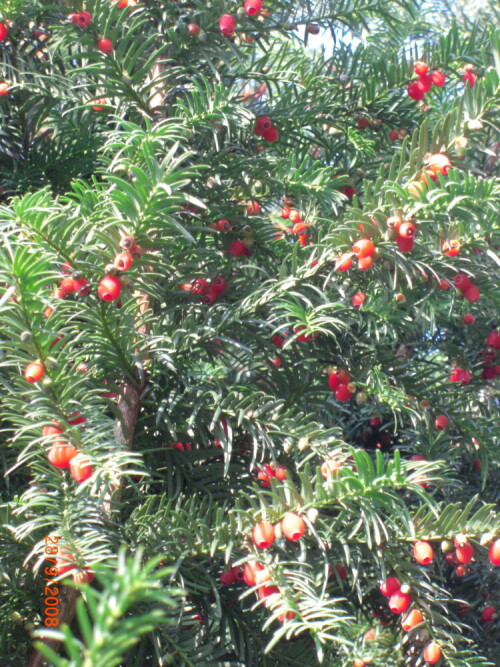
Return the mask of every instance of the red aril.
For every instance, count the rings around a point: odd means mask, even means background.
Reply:
[[[380,585],[379,589],[382,594],[386,597],[391,597],[395,593],[399,591],[401,587],[401,583],[399,579],[395,577],[389,577]]]
[[[296,541],[302,538],[306,531],[306,525],[302,517],[294,513],[289,513],[281,520],[281,527],[283,535],[290,541]]]
[[[252,530],[252,538],[254,543],[257,547],[262,549],[271,546],[275,539],[275,534],[274,527],[271,523],[267,522],[260,522],[255,525]]]

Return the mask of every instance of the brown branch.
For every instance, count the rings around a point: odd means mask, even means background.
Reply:
[[[68,587],[61,587],[59,601],[59,614],[58,618],[60,623],[65,623],[69,625],[72,622],[75,615],[76,602],[79,592],[77,589]],[[34,650],[25,667],[41,667],[45,659],[38,650]],[[60,643],[58,640],[48,639],[41,639],[42,643],[55,651]]]
[[[126,380],[122,385],[120,397],[117,406],[120,418],[116,420],[114,430],[116,441],[122,448],[131,449],[133,441],[136,425],[140,410],[140,396],[147,381],[145,377],[142,381],[135,383]],[[63,587],[60,594],[59,617],[59,625],[65,624],[70,625],[75,615],[76,603],[79,593],[78,589]],[[123,485],[121,481],[112,491],[112,495],[107,495],[104,500],[103,509],[110,516],[113,504],[120,501]],[[136,291],[135,295],[139,308],[140,317],[144,315],[150,307],[150,296]],[[44,658],[41,653],[35,649],[28,661],[26,667],[42,667]],[[41,638],[41,642],[55,651],[60,643],[56,640]],[[137,329],[140,334],[145,335],[149,332],[149,325],[142,323],[138,323]],[[148,266],[145,270],[151,270]]]

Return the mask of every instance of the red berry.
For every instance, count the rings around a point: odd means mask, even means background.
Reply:
[[[254,586],[258,583],[261,583],[266,580],[258,573],[267,573],[267,569],[260,563],[255,561],[250,561],[244,566],[243,571],[243,579],[246,584],[250,586]]]
[[[288,219],[290,216],[291,210],[290,206],[286,206],[282,208],[280,214],[283,219]]]
[[[357,127],[361,129],[364,129],[368,127],[369,125],[369,120],[366,118],[362,117],[357,120]]]
[[[414,239],[410,237],[405,237],[398,234],[396,238],[396,242],[400,251],[404,253],[410,253],[414,246]]]
[[[318,35],[320,31],[320,29],[318,25],[314,24],[308,24],[306,27],[306,32],[309,34],[314,35]]]
[[[439,415],[435,420],[435,426],[436,430],[443,430],[447,428],[449,424],[449,419],[444,415]]]
[[[425,646],[423,654],[424,655],[424,659],[427,663],[431,664],[435,664],[441,660],[442,652],[438,644],[433,641]]]
[[[259,14],[262,8],[262,0],[245,0],[244,4],[244,8],[248,16],[255,16]]]
[[[410,605],[412,600],[410,594],[404,593],[397,591],[390,596],[389,601],[389,607],[392,612],[398,614],[404,613]]]
[[[290,541],[296,541],[303,537],[306,531],[306,525],[303,519],[299,515],[292,513],[287,513],[281,522],[281,527],[283,535]]]
[[[275,476],[274,470],[270,466],[266,464],[263,468],[258,471],[257,478],[261,483],[261,485],[266,487],[270,486],[271,482],[270,483],[270,478]]]
[[[304,333],[297,336],[296,340],[299,342],[307,342],[315,340],[319,335],[319,333],[312,334],[308,334]],[[305,330],[307,326],[303,325],[299,325],[294,328],[294,333],[298,334],[301,331]]]
[[[329,386],[332,391],[336,391],[336,390],[339,386],[341,383],[338,374],[334,372],[329,375],[328,382]]]
[[[487,623],[492,622],[495,618],[497,616],[495,607],[491,606],[486,606],[481,613],[481,617],[484,622]]]
[[[497,374],[494,367],[488,367],[482,370],[482,378],[487,381],[496,379]]]
[[[195,23],[189,23],[187,27],[187,31],[190,36],[194,36],[198,35],[201,29],[199,25]]]
[[[454,276],[453,283],[458,289],[462,290],[466,290],[471,284],[469,277],[464,273],[460,273]]]
[[[246,209],[249,215],[258,215],[260,212],[261,208],[259,202],[255,201],[249,201],[247,205]]]
[[[419,77],[418,81],[420,85],[424,90],[424,92],[428,92],[431,89],[432,85],[432,79],[430,75],[426,74],[420,76]]]
[[[86,568],[84,570],[76,572],[76,569],[72,574],[74,583],[80,584],[91,583],[95,577],[94,573]]]
[[[405,632],[409,632],[412,628],[416,626],[423,622],[423,617],[421,613],[418,609],[414,609],[409,612],[405,619],[402,622],[402,627]]]
[[[426,75],[428,71],[429,67],[428,66],[425,62],[421,61],[416,61],[413,67],[413,71],[419,76]]]
[[[263,138],[267,141],[271,143],[273,143],[277,141],[279,137],[279,133],[277,129],[275,127],[271,127],[263,132]]]
[[[114,265],[117,270],[121,271],[125,271],[130,269],[132,265],[133,260],[131,254],[127,252],[124,252],[117,255],[114,260]]]
[[[113,45],[111,41],[107,38],[100,38],[97,43],[98,50],[107,55],[109,55],[113,50]]]
[[[290,213],[289,218],[291,222],[297,224],[301,222],[302,220],[300,212],[295,209],[291,209]]]
[[[431,156],[428,161],[428,166],[430,170],[436,174],[440,173],[446,175],[451,166],[451,163],[449,159],[446,155],[438,153]]]
[[[7,37],[9,31],[5,23],[0,23],[0,42],[4,42]]]
[[[120,295],[121,291],[121,286],[120,282],[117,277],[111,276],[106,276],[99,282],[97,290],[99,296],[102,300],[107,301],[113,301],[118,299]]]
[[[480,292],[479,288],[475,285],[470,285],[469,287],[464,290],[463,294],[466,299],[470,302],[476,302],[480,297]]]
[[[223,585],[228,586],[233,584],[236,580],[236,568],[232,567],[223,571],[220,575],[220,581]]]
[[[443,241],[442,245],[442,249],[443,253],[450,257],[454,257],[458,255],[460,251],[461,246],[459,241],[455,239],[451,239],[450,241]]]
[[[282,348],[285,342],[285,338],[278,334],[276,334],[272,336],[271,340],[273,344],[277,347]]]
[[[231,243],[229,250],[230,254],[235,257],[245,256],[250,257],[250,251],[244,243],[240,240],[236,240]]]
[[[359,259],[361,259],[372,256],[375,250],[375,247],[373,243],[370,239],[360,239],[353,245],[352,250],[353,254]]]
[[[345,272],[349,270],[352,266],[352,257],[351,253],[344,253],[338,257],[335,265],[334,270],[341,272]]]
[[[358,260],[358,264],[357,268],[360,270],[365,271],[369,269],[372,266],[373,262],[373,256],[369,256],[371,257],[367,257],[359,259]]]
[[[424,97],[426,92],[420,81],[416,80],[418,81],[413,81],[408,84],[407,89],[407,93],[409,97],[415,100],[422,100]]]
[[[423,541],[417,541],[414,546],[413,552],[415,559],[419,564],[424,565],[428,565],[432,563],[434,559],[434,551],[432,546],[429,542]]]
[[[348,575],[346,568],[340,563],[334,563],[333,566],[329,566],[329,574],[336,576],[342,580],[346,580]]]
[[[429,169],[427,169],[422,176],[422,182],[424,182],[428,187],[429,185],[429,180],[435,183],[436,182],[438,181],[438,176],[434,172]]]
[[[342,192],[349,198],[351,198],[356,194],[356,190],[354,187],[350,186],[345,186],[347,187],[342,188]]]
[[[275,533],[274,528],[272,524],[268,522],[261,522],[256,524],[253,528],[252,533],[252,538],[255,545],[259,548],[267,548],[272,545],[275,539]]]
[[[447,291],[451,286],[450,282],[443,278],[440,278],[438,282],[437,286],[440,291]]]
[[[25,380],[31,383],[35,383],[41,380],[45,373],[45,369],[42,363],[36,361],[28,364],[25,369],[24,376]]]
[[[1,82],[0,85],[0,97],[2,97],[8,95],[9,89],[9,84],[5,83],[6,82]]]
[[[229,221],[225,219],[221,219],[216,222],[216,230],[222,233],[228,232],[231,228],[231,225]]]
[[[468,325],[474,324],[476,318],[475,317],[473,314],[467,313],[468,314],[464,314],[462,318],[463,322]]]
[[[74,413],[68,417],[68,423],[71,425],[78,425],[86,422],[87,420],[80,412],[76,412]]]
[[[347,371],[343,370],[338,370],[337,369],[336,374],[341,384],[349,384],[351,377],[349,373]]]
[[[234,17],[228,14],[224,14],[226,15],[221,16],[219,20],[219,27],[221,32],[224,36],[228,37],[234,34],[236,25],[236,21]]]
[[[74,290],[74,281],[72,278],[68,277],[69,278],[64,278],[61,282],[59,286],[59,290],[60,290],[66,294],[72,293]]]
[[[391,597],[395,593],[399,591],[401,587],[401,584],[398,578],[394,577],[388,577],[385,582],[380,585],[379,589],[382,594],[386,597]]]
[[[261,116],[257,118],[254,127],[254,133],[258,136],[263,136],[264,132],[272,128],[272,123],[271,119],[267,116]]]
[[[82,295],[82,296],[87,294],[90,292],[90,288],[89,281],[85,278],[78,279],[74,279],[73,282],[74,291],[78,294]]]
[[[86,27],[90,24],[91,20],[91,14],[85,11],[83,11],[78,14],[74,15],[72,22],[75,23],[81,27]]]
[[[217,277],[212,281],[211,285],[211,289],[217,294],[222,294],[226,291],[227,287],[227,284],[225,280],[221,277]]]
[[[438,70],[434,70],[431,74],[432,83],[437,87],[441,87],[445,85],[445,81],[446,79],[444,73]]]
[[[360,308],[366,299],[366,294],[365,294],[361,292],[358,292],[353,295],[351,302],[353,307],[356,308]]]
[[[404,222],[399,229],[399,235],[403,237],[413,239],[416,234],[416,229],[417,229],[415,224],[411,222]]]
[[[278,465],[280,466],[277,466],[275,471],[275,475],[278,480],[283,481],[287,478],[287,470],[284,466]]]
[[[277,368],[281,368],[283,363],[281,359],[279,358],[275,358],[270,362]]]
[[[496,566],[500,566],[500,539],[496,539],[491,545],[490,547],[488,556],[491,563]]]
[[[474,554],[474,547],[470,544],[466,544],[462,547],[457,547],[455,553],[458,563],[463,564],[467,564],[471,562]]]
[[[474,88],[475,84],[476,84],[477,76],[474,72],[465,72],[462,77],[464,81],[466,86],[468,85],[470,88]]]
[[[489,333],[487,338],[486,341],[486,345],[494,349],[500,349],[500,334],[495,330],[494,330]]]
[[[459,382],[463,385],[469,384],[471,379],[471,372],[464,369],[456,368],[451,373],[449,378],[451,382]]]
[[[93,471],[93,467],[88,458],[86,458],[83,456],[77,456],[72,458],[70,462],[70,472],[71,476],[76,482],[80,483],[86,480],[91,476]]]
[[[71,460],[78,454],[78,450],[73,445],[67,444],[56,444],[48,451],[48,459],[50,463],[56,467],[63,468],[69,467]]]
[[[369,419],[369,424],[373,427],[378,427],[380,426],[382,422],[380,417],[378,415],[374,414],[372,414]]]
[[[214,303],[217,299],[218,294],[217,293],[211,286],[201,297],[201,299],[202,303],[206,305],[210,305]]]
[[[275,586],[261,586],[258,591],[258,595],[260,600],[265,600],[269,597],[280,593],[279,587]],[[268,601],[264,604],[268,605]]]
[[[345,402],[350,400],[352,394],[351,393],[348,388],[348,385],[344,384],[340,384],[336,390],[335,392],[335,396],[338,401]]]
[[[63,430],[60,424],[56,422],[52,422],[51,424],[47,425],[44,426],[42,430],[42,435],[45,437],[53,436],[62,434]]]

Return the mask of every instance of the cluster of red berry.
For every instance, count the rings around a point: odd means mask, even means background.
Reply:
[[[470,302],[474,302],[478,300],[480,296],[480,290],[476,285],[472,284],[470,279],[465,273],[459,273],[454,277],[453,282],[456,288],[460,290],[465,298]]]
[[[351,376],[347,371],[339,369],[330,373],[328,380],[329,387],[335,394],[336,399],[342,402],[350,401],[351,396],[356,392],[356,386],[351,381]]]
[[[119,277],[117,277],[116,272],[123,273],[131,268],[134,261],[140,259],[144,251],[141,247],[137,245],[135,239],[130,236],[125,236],[120,241],[120,247],[123,251],[115,256],[113,264],[106,267],[106,275],[98,282],[97,293],[102,300],[110,302],[118,300],[121,294],[122,287],[122,283]]]
[[[48,459],[51,464],[59,468],[70,468],[70,473],[72,477],[76,482],[80,483],[92,476],[93,468],[87,456],[85,456],[65,438],[60,436],[64,433],[62,426],[59,422],[53,422],[43,427],[42,435],[51,440],[51,448],[48,453]],[[77,413],[68,419],[68,423],[72,426],[86,422],[86,418]]]
[[[236,20],[232,15],[227,14],[220,16],[219,23],[219,27],[222,34],[227,37],[231,37],[234,33],[236,28]],[[262,0],[245,0],[243,7],[245,13],[251,17],[256,17],[262,10]]]
[[[392,612],[398,614],[402,614],[406,612],[412,603],[412,597],[410,591],[410,587],[405,584],[402,585],[397,577],[389,577],[385,582],[381,584],[379,590],[384,596],[389,598],[389,607]],[[420,610],[416,609],[412,609],[402,620],[402,627],[405,632],[409,632],[414,628],[422,623],[424,618]],[[424,647],[423,656],[426,663],[431,664],[436,664],[441,659],[442,653],[441,648],[436,642],[432,641]]]
[[[372,240],[368,238],[363,238],[354,243],[351,252],[347,252],[343,253],[337,257],[334,270],[343,273],[349,271],[353,265],[353,255],[357,260],[357,267],[359,270],[366,271],[372,266],[374,259],[378,254],[378,252]]]
[[[86,11],[82,11],[78,13],[70,13],[68,16],[68,20],[72,23],[82,28],[88,27],[92,19],[92,15]],[[97,49],[106,55],[112,53],[114,47],[110,39],[102,37],[99,37],[97,43]]]
[[[409,83],[407,87],[407,92],[410,97],[415,100],[422,100],[427,92],[431,89],[432,85],[439,87],[445,86],[445,75],[439,70],[434,71],[428,75],[429,67],[424,61],[417,61],[413,67],[414,72],[418,75],[418,79]]]
[[[203,303],[209,305],[213,304],[217,299],[221,295],[227,290],[227,284],[223,277],[218,276],[210,282],[203,278],[195,279],[188,287],[191,294],[198,295],[200,296]]]
[[[256,136],[264,138],[267,142],[273,143],[277,141],[279,137],[279,133],[277,129],[273,126],[272,121],[268,116],[259,116],[256,121],[254,125],[253,131]]]
[[[261,563],[257,561],[250,561],[243,567],[232,567],[222,572],[220,576],[220,580],[223,585],[231,585],[242,580],[249,586],[259,586],[258,591],[258,596],[260,600],[264,600],[264,604],[268,607],[275,603],[279,604],[280,591],[279,587],[272,585],[266,585],[272,578],[271,571]],[[283,623],[287,620],[291,620],[295,615],[293,611],[284,609],[278,616],[278,620]]]
[[[293,223],[293,227],[287,227],[285,232],[297,235],[300,245],[304,246],[308,244],[309,233],[310,225],[303,220],[301,212],[296,208],[293,207],[297,205],[293,199],[294,198],[286,197],[283,200],[283,207],[281,208],[280,215],[282,219],[286,219]]]
[[[269,487],[271,484],[271,478],[275,478],[280,481],[284,481],[287,477],[287,471],[285,467],[281,465],[275,467],[274,464],[265,464],[257,471],[256,477],[263,487]]]

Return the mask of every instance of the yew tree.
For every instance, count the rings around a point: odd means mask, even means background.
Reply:
[[[418,666],[483,667],[500,664],[500,447],[498,438],[500,185],[499,170],[500,40],[496,7],[393,0],[1,0],[0,13],[0,431],[2,474],[0,481],[0,661],[3,666],[110,667],[309,667]]]

